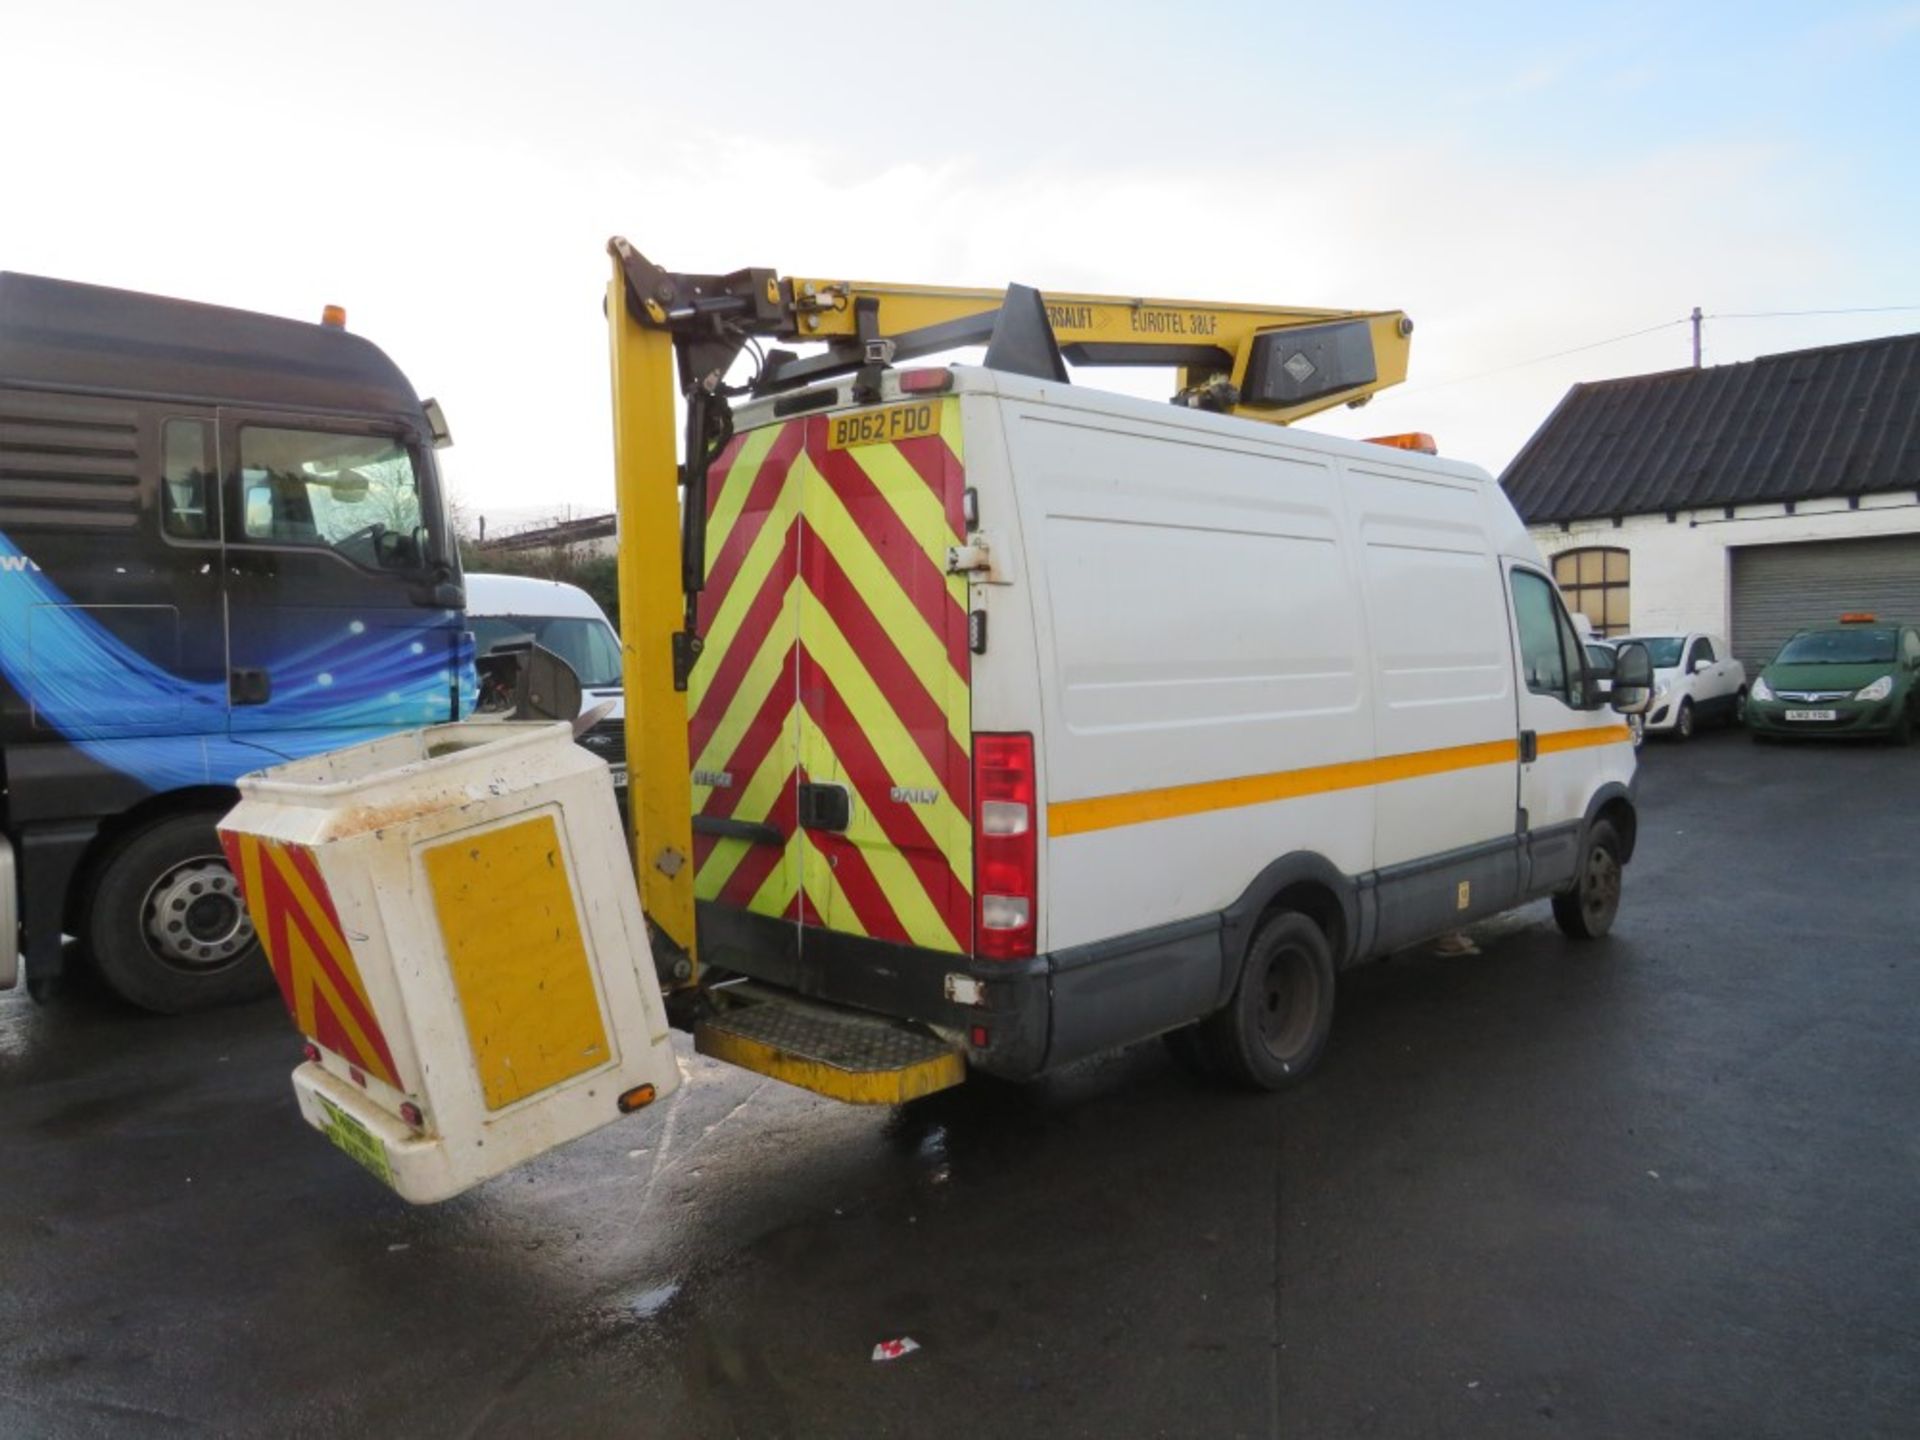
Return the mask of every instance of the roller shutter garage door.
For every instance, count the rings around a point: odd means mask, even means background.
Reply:
[[[1920,619],[1920,533],[1896,536],[1737,548],[1731,551],[1731,648],[1752,674],[1772,657],[1782,643],[1800,628],[1836,621],[1844,611],[1868,611],[1888,619]]]

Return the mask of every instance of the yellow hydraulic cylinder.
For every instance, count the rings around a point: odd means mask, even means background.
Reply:
[[[685,693],[675,689],[671,636],[683,626],[684,602],[680,586],[680,515],[675,414],[676,366],[672,333],[638,323],[627,309],[626,286],[617,261],[605,302],[610,334],[618,532],[619,609],[623,656],[630,840],[645,915],[696,965],[689,740]],[[674,976],[683,985],[696,976]]]

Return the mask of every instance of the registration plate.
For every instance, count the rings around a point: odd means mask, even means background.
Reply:
[[[829,421],[828,449],[839,450],[874,444],[891,443],[936,434],[939,426],[939,402],[925,401],[832,416]]]
[[[1785,712],[1785,718],[1789,721],[1833,721],[1838,718],[1837,711],[1830,709],[1790,709]]]
[[[359,1121],[322,1096],[316,1096],[326,1116],[323,1132],[332,1143],[390,1186],[394,1181],[384,1145]]]
[[[617,788],[627,787],[628,782],[627,766],[623,763],[608,765],[612,783]]]

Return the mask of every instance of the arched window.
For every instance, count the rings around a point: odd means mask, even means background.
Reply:
[[[1594,547],[1564,551],[1552,557],[1553,574],[1570,610],[1584,614],[1592,624],[1597,635],[1621,635],[1630,628],[1630,568],[1628,551],[1622,548]]]

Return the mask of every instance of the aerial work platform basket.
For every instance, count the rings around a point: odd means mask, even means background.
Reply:
[[[479,721],[429,727],[266,770],[240,779],[241,803],[221,822],[220,835],[292,1018],[310,1043],[293,1083],[305,1118],[410,1202],[441,1200],[673,1091],[680,1078],[617,808],[604,764],[574,743],[570,724]]]

